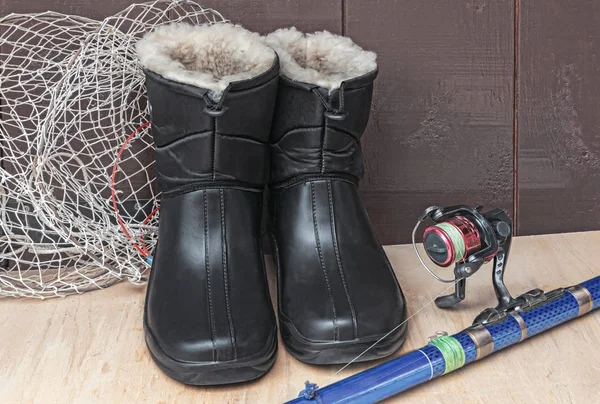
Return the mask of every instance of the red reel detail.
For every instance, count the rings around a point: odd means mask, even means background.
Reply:
[[[481,247],[481,240],[479,231],[475,225],[470,220],[463,216],[455,216],[445,220],[445,223],[450,224],[459,231],[466,247],[465,252],[459,261],[464,261],[471,253],[478,251]],[[438,265],[442,267],[447,267],[456,261],[454,259],[456,249],[453,242],[443,229],[434,225],[425,229],[423,237],[425,239],[427,235],[432,233],[437,235],[442,241],[448,252],[447,257],[443,262],[437,261],[430,256],[430,258]]]

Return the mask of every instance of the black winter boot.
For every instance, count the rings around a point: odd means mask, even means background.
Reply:
[[[358,181],[364,175],[360,138],[368,123],[374,80],[377,74],[376,55],[363,50],[347,38],[324,32],[305,35],[293,29],[283,29],[268,35],[264,40],[279,54],[281,73],[271,138],[271,185],[270,217],[273,247],[279,272],[279,317],[281,333],[287,349],[301,361],[317,364],[347,363],[388,333],[382,341],[359,358],[361,361],[384,357],[396,351],[404,341],[406,326],[397,327],[407,318],[404,297],[384,251],[374,235],[357,187]]]
[[[240,382],[257,378],[267,372],[274,362],[277,348],[277,329],[266,279],[260,228],[264,188],[268,180],[269,148],[268,143],[278,79],[278,61],[275,53],[263,43],[258,35],[229,24],[202,26],[175,24],[158,28],[137,44],[138,55],[145,70],[148,97],[152,113],[152,131],[156,146],[158,184],[162,192],[158,241],[147,291],[144,319],[147,345],[154,360],[167,375],[187,384],[210,385]]]

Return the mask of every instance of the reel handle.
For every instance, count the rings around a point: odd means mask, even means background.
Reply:
[[[442,308],[448,308],[453,306],[464,300],[466,291],[466,279],[462,277],[455,285],[455,289],[454,293],[449,295],[441,296],[435,299],[435,303],[437,307]]]

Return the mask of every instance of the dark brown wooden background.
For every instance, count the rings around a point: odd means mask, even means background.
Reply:
[[[290,25],[308,31],[324,29],[349,36],[362,46],[379,54],[380,70],[370,124],[363,142],[367,171],[361,187],[368,211],[381,242],[386,244],[407,242],[416,218],[426,206],[461,203],[493,205],[508,209],[515,221],[517,235],[600,229],[600,1],[589,0],[569,1],[551,0],[198,0],[202,4],[215,8],[232,21],[262,33]],[[133,2],[125,0],[0,0],[0,14],[51,10],[100,18],[118,11]]]

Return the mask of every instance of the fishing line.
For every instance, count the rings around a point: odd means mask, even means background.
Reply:
[[[451,241],[455,250],[454,257],[452,257],[454,263],[464,260],[467,249],[463,236],[459,229],[447,222],[442,222],[435,226],[441,229],[447,234]]]
[[[444,375],[464,366],[466,359],[465,351],[459,341],[454,337],[446,335],[442,335],[432,339],[430,343],[438,348],[444,358],[445,364],[445,368]]]
[[[337,375],[360,358],[366,353],[394,332],[408,321],[414,317],[432,303],[439,297],[455,286],[456,283],[462,279],[458,279],[451,283],[447,288],[443,290],[437,295],[405,320],[382,337],[349,362],[337,371],[333,376]]]

